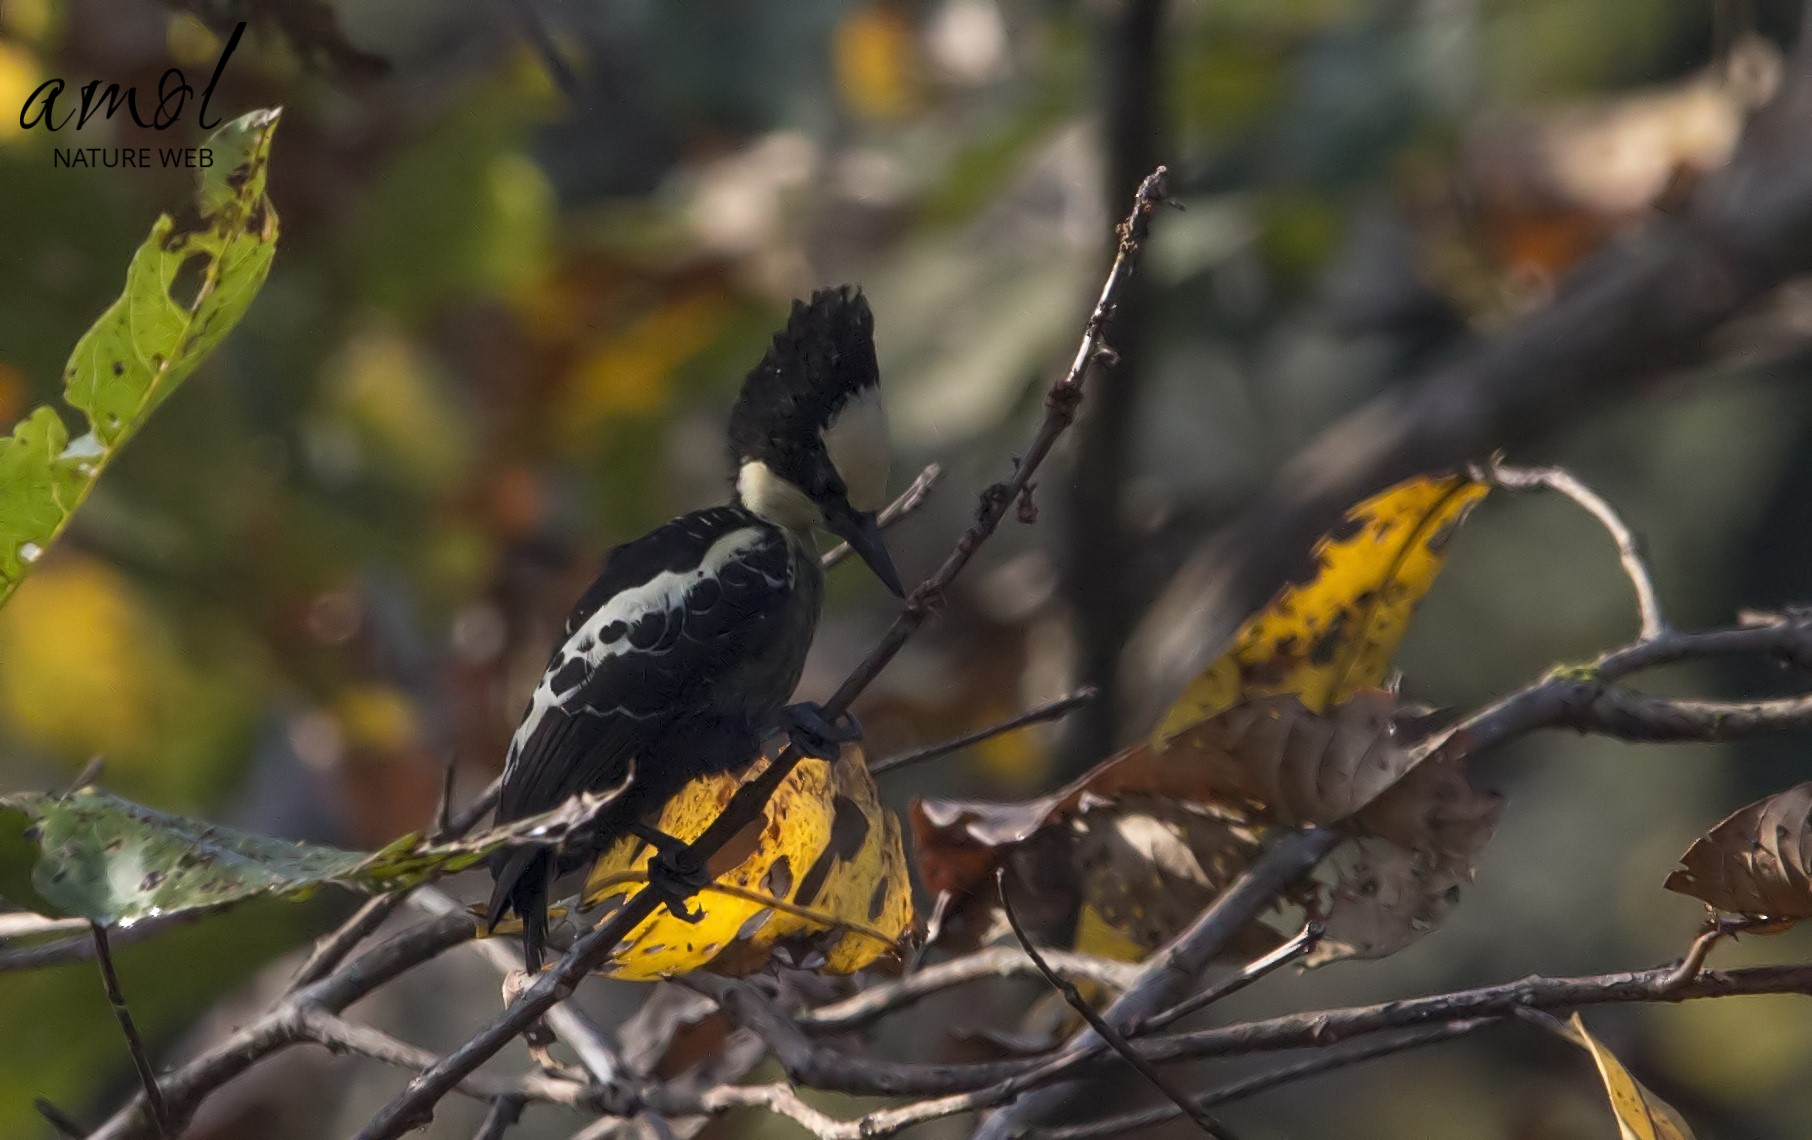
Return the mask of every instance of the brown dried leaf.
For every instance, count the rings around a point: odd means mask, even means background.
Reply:
[[[1739,809],[1690,846],[1664,884],[1665,888],[1697,898],[1716,909],[1757,918],[1798,921],[1812,916],[1812,828],[1807,824],[1812,811],[1812,782],[1806,782]]]
[[[1461,887],[1472,881],[1477,857],[1491,837],[1502,811],[1502,797],[1473,790],[1457,753],[1437,752],[1420,763],[1349,821],[1359,835],[1337,851],[1329,861],[1335,880],[1327,890],[1324,917],[1325,933],[1307,964],[1316,965],[1344,958],[1381,958],[1400,950],[1439,925],[1458,901]]]
[[[1188,772],[1197,781],[1197,798],[1250,801],[1270,822],[1290,826],[1333,824],[1353,815],[1398,781],[1409,770],[1413,758],[1397,744],[1393,715],[1396,701],[1387,691],[1363,691],[1323,716],[1310,713],[1294,694],[1250,700],[1172,739],[1160,761]]]
[[[1162,752],[1146,744],[1127,749],[1053,796],[1015,804],[915,801],[911,814],[921,875],[933,892],[948,896],[946,922],[978,941],[994,929],[993,892],[985,886],[1000,865],[1018,882],[1013,897],[1036,899],[1052,913],[1038,934],[1102,955],[1134,959],[1160,945],[1195,917],[1261,851],[1267,826],[1342,825],[1357,834],[1337,881],[1320,907],[1331,926],[1317,960],[1390,954],[1441,921],[1497,822],[1498,800],[1472,791],[1457,755],[1437,754],[1418,765],[1396,738],[1392,695],[1372,690],[1319,717],[1291,696],[1264,698],[1227,711],[1177,737]],[[1262,925],[1236,949],[1244,956],[1264,951],[1275,939]]]

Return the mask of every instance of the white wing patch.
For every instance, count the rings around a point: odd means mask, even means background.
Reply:
[[[550,709],[562,707],[580,691],[589,675],[606,659],[632,650],[627,630],[651,612],[683,610],[688,594],[708,577],[716,577],[724,567],[747,550],[762,543],[767,537],[761,529],[750,525],[730,532],[713,542],[698,565],[686,571],[662,571],[643,584],[617,592],[571,634],[533,692],[530,706],[512,739],[505,766],[507,772],[514,764]],[[622,715],[636,715],[628,710],[609,710]],[[583,668],[572,668],[582,660]]]

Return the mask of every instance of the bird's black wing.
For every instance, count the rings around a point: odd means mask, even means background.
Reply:
[[[697,706],[702,691],[773,635],[772,623],[792,585],[791,554],[782,533],[740,507],[719,507],[682,517],[612,552],[599,578],[578,602],[514,738],[505,764],[498,819],[507,820],[550,809],[578,791],[610,788],[623,781],[630,759]]]

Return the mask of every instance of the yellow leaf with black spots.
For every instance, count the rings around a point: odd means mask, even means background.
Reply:
[[[624,979],[651,980],[705,969],[732,977],[752,973],[777,956],[791,965],[839,975],[857,971],[899,951],[915,922],[899,821],[882,806],[860,749],[851,745],[834,764],[811,758],[800,762],[771,798],[762,816],[725,845],[708,863],[714,881],[693,900],[704,918],[688,924],[663,909],[636,927],[618,946],[604,973]],[[577,914],[583,925],[594,925],[645,884],[652,851],[637,838],[621,839],[592,867]],[[668,803],[655,827],[684,841],[696,839],[717,818],[741,782],[766,766],[763,760],[742,776],[723,774],[696,779]]]
[[[1322,713],[1383,681],[1416,607],[1442,569],[1451,536],[1470,508],[1486,494],[1488,486],[1464,475],[1420,476],[1392,487],[1349,510],[1342,525],[1319,540],[1312,551],[1314,573],[1307,580],[1284,587],[1267,606],[1244,623],[1227,650],[1190,683],[1165,716],[1152,740],[1158,746],[1241,702],[1259,697],[1293,694],[1310,713]]]

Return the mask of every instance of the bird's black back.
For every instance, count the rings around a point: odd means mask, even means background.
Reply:
[[[615,788],[634,770],[629,787],[598,822],[596,851],[617,839],[630,822],[657,808],[695,776],[734,768],[753,759],[761,736],[797,683],[821,602],[821,578],[815,555],[780,529],[738,505],[690,513],[610,552],[599,578],[580,597],[511,744],[505,767],[497,817],[501,823],[553,808],[577,792]],[[492,923],[510,909],[522,915],[532,963],[538,960],[551,860],[546,851],[529,848],[513,852],[496,863]],[[575,852],[565,862],[582,863],[590,853]]]

